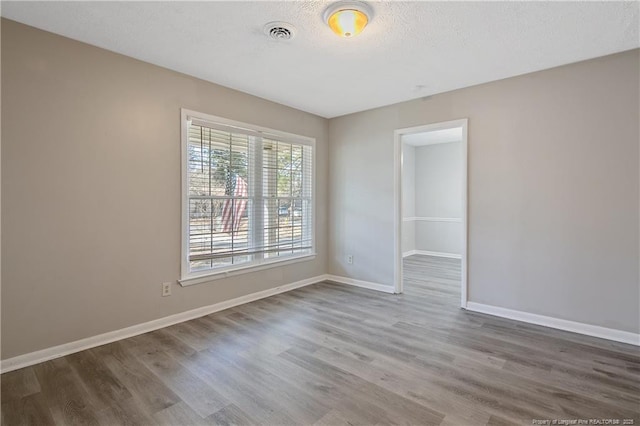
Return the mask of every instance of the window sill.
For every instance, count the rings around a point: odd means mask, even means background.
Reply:
[[[217,271],[212,271],[205,274],[182,278],[177,282],[184,287],[199,284],[230,277],[259,271],[276,267],[284,266],[296,263],[314,260],[316,257],[316,253],[290,257],[282,259],[268,261],[258,264],[244,266]]]

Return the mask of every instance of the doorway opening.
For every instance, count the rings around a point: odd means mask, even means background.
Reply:
[[[467,118],[396,130],[394,135],[395,153],[395,183],[394,187],[395,223],[395,293],[403,293],[406,286],[415,286],[418,291],[434,292],[448,298],[457,297],[459,288],[460,306],[466,308],[467,300]]]

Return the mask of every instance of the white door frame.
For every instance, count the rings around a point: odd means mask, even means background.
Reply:
[[[417,133],[461,127],[462,131],[462,216],[461,273],[461,307],[467,309],[467,279],[468,223],[467,206],[468,194],[467,190],[468,162],[467,154],[468,142],[467,128],[469,119],[465,118],[450,121],[394,130],[394,252],[395,259],[394,276],[394,293],[403,293],[402,254],[402,226],[403,222],[402,201],[402,163],[403,159],[402,142],[402,136]]]

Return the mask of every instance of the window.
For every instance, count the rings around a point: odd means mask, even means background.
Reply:
[[[244,124],[183,110],[183,245],[182,282],[194,278],[314,255],[313,216],[313,170],[314,140],[307,138],[249,126]]]

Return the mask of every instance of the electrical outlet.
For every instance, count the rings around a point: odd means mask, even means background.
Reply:
[[[348,254],[347,259],[348,264],[353,264],[353,255],[349,255]]]
[[[169,296],[172,294],[171,291],[171,284],[173,283],[167,282],[166,282],[162,284],[162,296],[164,297]]]

